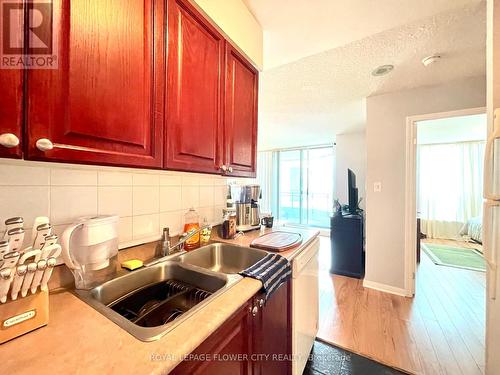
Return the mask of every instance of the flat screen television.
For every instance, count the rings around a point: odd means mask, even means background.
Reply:
[[[353,214],[357,213],[358,207],[358,190],[356,186],[356,177],[354,173],[351,169],[348,169],[348,200],[349,212]]]

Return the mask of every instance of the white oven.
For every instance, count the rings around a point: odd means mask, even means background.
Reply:
[[[302,374],[317,334],[319,321],[319,298],[318,275],[318,264],[319,238],[315,238],[315,240],[295,258],[292,261],[292,352],[294,360],[292,366],[292,374],[297,375]]]

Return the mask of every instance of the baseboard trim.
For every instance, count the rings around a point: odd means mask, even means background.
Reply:
[[[411,293],[410,295],[405,289],[399,288],[385,284],[380,283],[364,279],[363,282],[363,287],[368,288],[376,290],[383,292],[392,294],[405,297],[411,297]]]

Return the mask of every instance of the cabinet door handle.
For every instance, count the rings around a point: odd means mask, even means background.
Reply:
[[[226,165],[222,165],[221,164],[220,169],[222,172],[226,172],[228,169]]]
[[[43,152],[52,150],[54,147],[53,143],[48,139],[44,138],[43,138],[36,140],[36,145],[37,149]]]
[[[264,299],[261,298],[259,301],[259,307],[263,308],[261,307],[263,307],[265,302]]]
[[[0,135],[0,145],[1,145],[7,148],[11,148],[15,147],[19,145],[19,139],[15,134],[9,133],[4,133]]]
[[[226,169],[231,173],[233,172],[233,168],[230,166]]]
[[[253,308],[251,310],[252,316],[255,317],[257,315],[258,311],[258,306],[253,306]]]

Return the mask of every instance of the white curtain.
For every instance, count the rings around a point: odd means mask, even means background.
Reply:
[[[418,145],[417,172],[417,205],[421,220],[422,232],[431,238],[443,238],[452,239],[459,238],[459,232],[463,224],[473,217],[480,215],[482,210],[482,194],[484,141],[445,144]]]
[[[257,157],[257,170],[255,182],[261,186],[262,196],[260,203],[261,212],[272,213],[272,207],[273,188],[274,184],[273,179],[273,151],[264,151],[262,152],[258,152]]]

